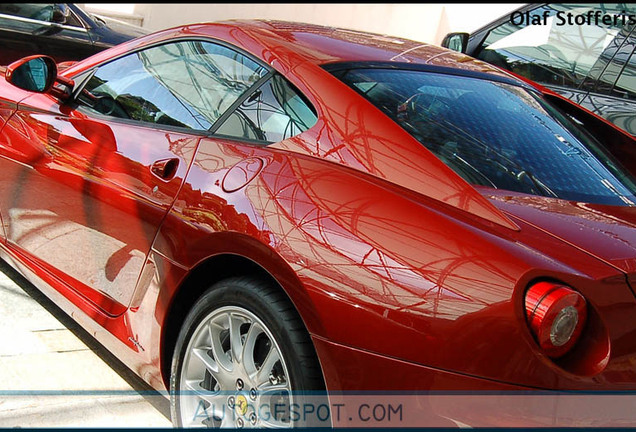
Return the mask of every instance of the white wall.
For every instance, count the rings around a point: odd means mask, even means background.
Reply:
[[[88,10],[124,18],[128,15],[137,23],[142,22],[143,27],[153,31],[184,24],[232,19],[249,19],[254,18],[288,20],[360,30],[403,37],[425,42],[439,44],[446,33],[452,31],[472,31],[521,6],[522,4],[344,4],[205,4],[93,4],[89,3],[84,6]]]

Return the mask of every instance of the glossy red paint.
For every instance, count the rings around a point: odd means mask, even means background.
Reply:
[[[629,207],[607,206],[583,203],[569,202],[551,200],[536,196],[524,195],[511,198],[510,194],[503,191],[490,190],[486,193],[491,197],[491,201],[508,214],[513,214],[572,245],[593,255],[620,270],[630,274],[636,272],[636,209]]]
[[[181,132],[86,115],[46,94],[32,95],[0,81],[0,117],[3,121],[0,142],[0,212],[5,229],[1,253],[152,386],[164,389],[171,354],[170,323],[179,322],[174,315],[192,274],[222,259],[239,258],[256,264],[277,281],[298,311],[314,341],[328,390],[635,389],[636,301],[628,282],[635,288],[636,256],[636,222],[634,208],[609,208],[471,186],[372,105],[319,66],[327,62],[376,60],[435,64],[504,74],[474,59],[427,45],[356,32],[273,22],[234,22],[185,26],[125,43],[64,69],[67,79],[109,60],[138,49],[177,38],[210,38],[241,48],[286,76],[313,104],[319,117],[315,126],[293,138],[265,147],[219,137]],[[527,286],[541,280],[561,282],[579,291],[588,303],[588,320],[578,345],[562,358],[552,360],[539,349],[526,323],[524,299]],[[175,172],[163,179],[159,174],[167,161],[175,161]]]
[[[6,142],[3,151],[1,182],[12,183],[18,192],[0,197],[0,209],[3,213],[8,242],[48,264],[55,275],[88,297],[106,313],[113,316],[121,315],[130,304],[134,291],[121,288],[135,286],[158,227],[177,194],[199,139],[181,134],[95,120],[60,105],[61,110],[42,112],[17,112],[6,124],[2,132]],[[171,157],[179,162],[171,181],[159,181],[151,172],[151,164]],[[28,103],[56,106],[48,95],[34,95]]]

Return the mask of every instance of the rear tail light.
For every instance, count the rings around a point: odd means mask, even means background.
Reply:
[[[549,357],[556,358],[563,356],[574,346],[580,335],[584,326],[587,315],[585,298],[581,294],[566,286],[549,282],[539,282],[530,287],[526,293],[525,302],[526,315],[528,323],[540,347]]]

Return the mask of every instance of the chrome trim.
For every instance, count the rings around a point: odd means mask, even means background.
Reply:
[[[88,32],[90,28],[90,27],[81,16],[76,13],[73,9],[69,7],[69,11],[73,16],[75,20],[81,24],[81,27],[71,26],[68,27],[78,28],[78,29],[82,28],[86,30]]]
[[[86,28],[55,23],[28,18],[11,15],[4,14],[0,13],[0,18],[12,20],[19,21],[32,24],[37,24],[42,26],[57,27],[68,30],[80,31],[81,32],[88,33],[88,30]]]

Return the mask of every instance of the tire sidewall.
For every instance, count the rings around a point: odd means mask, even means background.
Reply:
[[[250,281],[241,279],[228,279],[214,285],[200,297],[186,317],[176,342],[171,368],[170,382],[171,416],[176,427],[183,427],[181,421],[179,399],[176,395],[180,387],[181,372],[189,342],[194,332],[204,320],[217,310],[221,308],[230,306],[239,307],[247,310],[259,318],[272,334],[284,360],[287,369],[288,377],[292,391],[303,394],[312,388],[306,381],[295,351],[293,342],[280,314],[291,311],[282,312],[276,308],[276,302],[269,302],[272,290]]]

